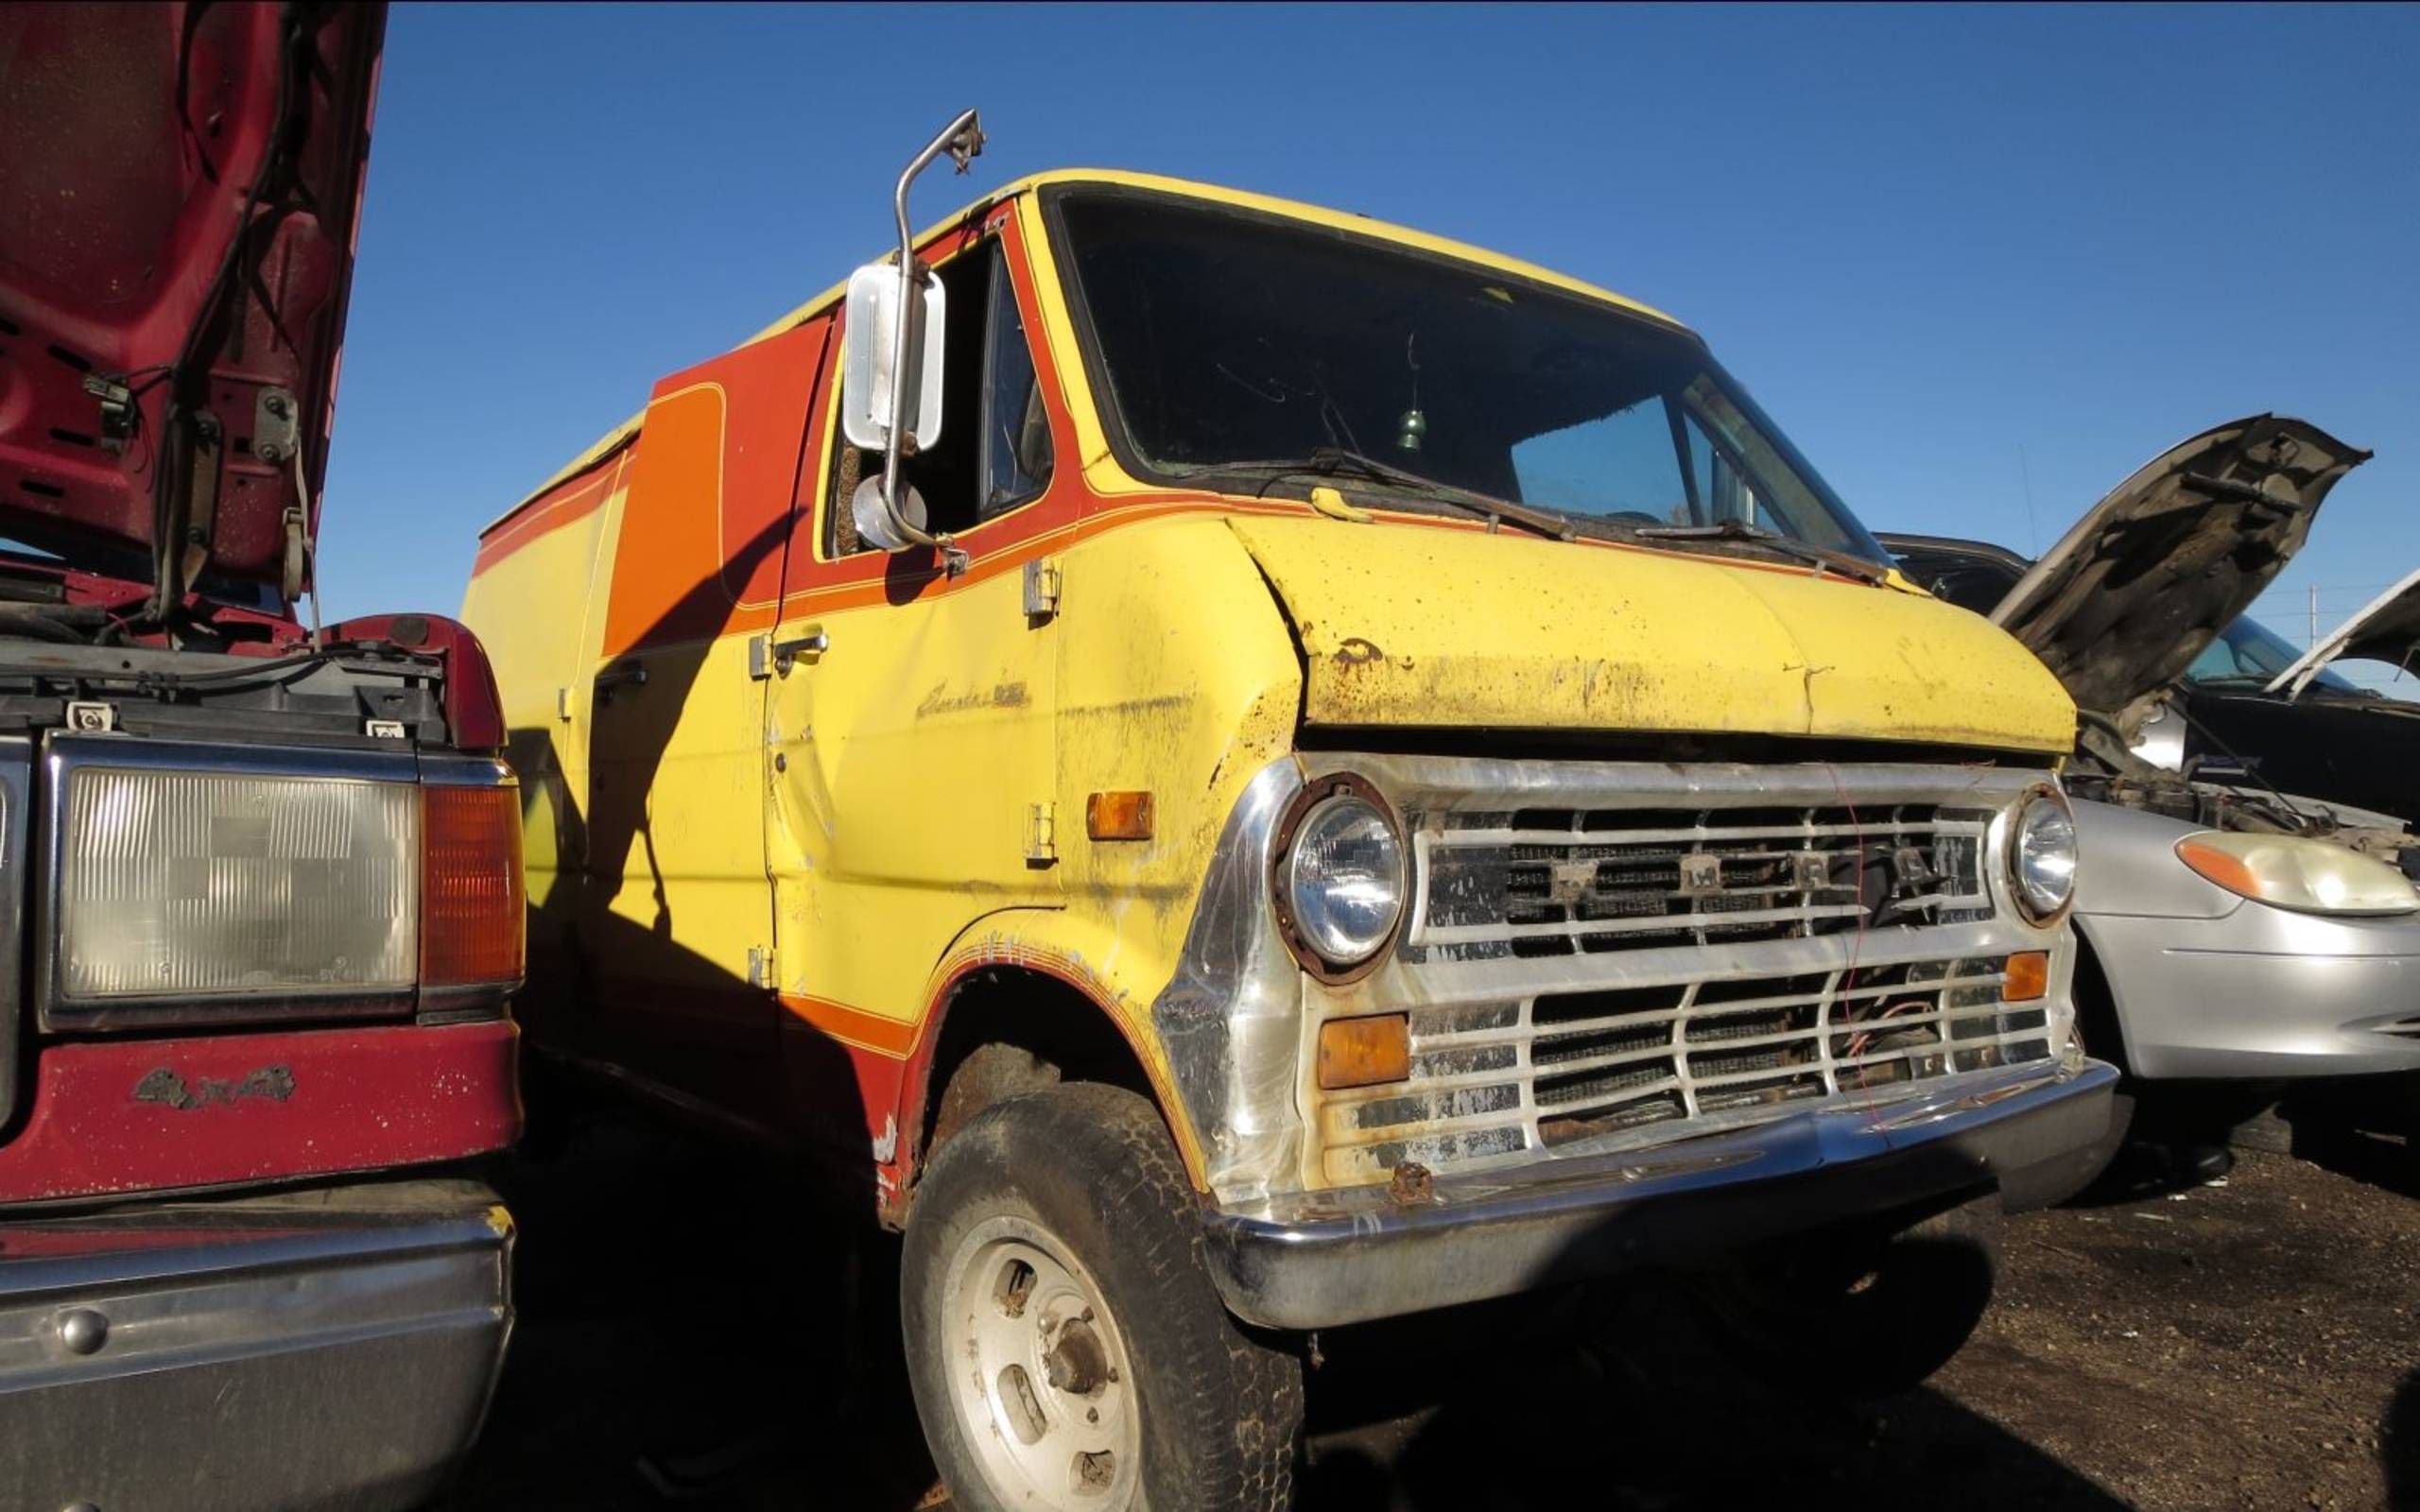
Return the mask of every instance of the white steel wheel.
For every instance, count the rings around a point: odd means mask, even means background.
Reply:
[[[909,1381],[933,1462],[959,1512],[1281,1512],[1289,1507],[1303,1406],[1300,1359],[1276,1341],[1242,1329],[1223,1307],[1206,1267],[1200,1204],[1156,1108],[1134,1092],[1096,1084],[1064,1084],[996,1103],[957,1129],[932,1154],[917,1185],[901,1255],[901,1322]]]
[[[1140,1414],[1126,1341],[1098,1284],[1062,1243],[1021,1216],[998,1215],[966,1232],[945,1269],[944,1349],[958,1367],[951,1372],[951,1396],[961,1432],[1003,1501],[1056,1512],[1120,1512],[1135,1504],[1141,1464]]]

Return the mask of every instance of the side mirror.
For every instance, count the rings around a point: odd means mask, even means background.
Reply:
[[[845,304],[842,381],[842,432],[852,446],[881,452],[889,447],[901,365],[895,342],[903,282],[896,266],[880,262],[856,268],[849,282]],[[907,391],[903,429],[911,452],[930,449],[941,437],[945,297],[940,279],[925,275],[916,297],[909,300],[908,361],[904,364]]]
[[[968,558],[947,536],[929,533],[923,503],[899,476],[903,455],[934,444],[941,435],[945,300],[939,281],[917,265],[908,215],[908,191],[918,175],[945,150],[961,175],[984,144],[976,112],[963,112],[909,163],[894,189],[894,214],[899,242],[895,264],[862,266],[850,278],[844,318],[843,430],[852,445],[885,452],[882,473],[863,480],[849,504],[861,540],[894,553],[915,544],[940,549],[950,576],[964,571]]]

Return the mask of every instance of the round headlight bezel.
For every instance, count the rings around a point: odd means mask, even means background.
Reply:
[[[1270,881],[1271,901],[1282,939],[1303,968],[1322,983],[1338,986],[1366,976],[1387,958],[1399,936],[1410,908],[1413,868],[1408,839],[1391,805],[1369,782],[1352,773],[1325,775],[1308,784],[1289,805],[1273,837]],[[1299,914],[1297,870],[1301,848],[1297,843],[1306,830],[1331,814],[1365,811],[1375,816],[1392,840],[1394,852],[1394,907],[1387,929],[1361,954],[1333,956],[1308,936]]]
[[[2005,875],[2010,894],[2022,917],[2039,928],[2054,927],[2073,910],[2076,893],[2076,874],[2080,859],[2080,843],[2073,810],[2061,789],[2047,784],[2031,789],[2013,811],[2007,836]],[[2036,896],[2026,870],[2028,841],[2032,816],[2038,813],[2052,816],[2064,824],[2067,844],[2066,884],[2064,896],[2051,904]]]

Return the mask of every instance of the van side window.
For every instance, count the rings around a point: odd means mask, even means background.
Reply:
[[[1005,256],[993,256],[988,321],[983,490],[980,517],[987,521],[1040,494],[1050,481],[1054,460],[1047,415]]]
[[[1046,411],[1001,248],[994,240],[939,267],[946,297],[949,327],[944,335],[942,436],[936,447],[902,461],[902,476],[925,501],[929,529],[958,533],[1038,497],[1052,473],[1052,453]],[[858,541],[848,503],[862,477],[880,475],[882,453],[859,450],[836,438],[826,515],[826,553],[837,558],[870,549]]]

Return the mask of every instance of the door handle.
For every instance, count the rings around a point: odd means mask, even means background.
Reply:
[[[615,663],[599,672],[596,677],[594,686],[596,697],[609,702],[614,689],[622,686],[636,687],[644,686],[649,680],[646,665],[634,659],[629,659]]]
[[[829,648],[829,638],[820,626],[809,627],[804,633],[795,638],[772,642],[770,648],[773,669],[777,675],[787,677],[795,661],[803,657],[812,662],[825,654]]]

